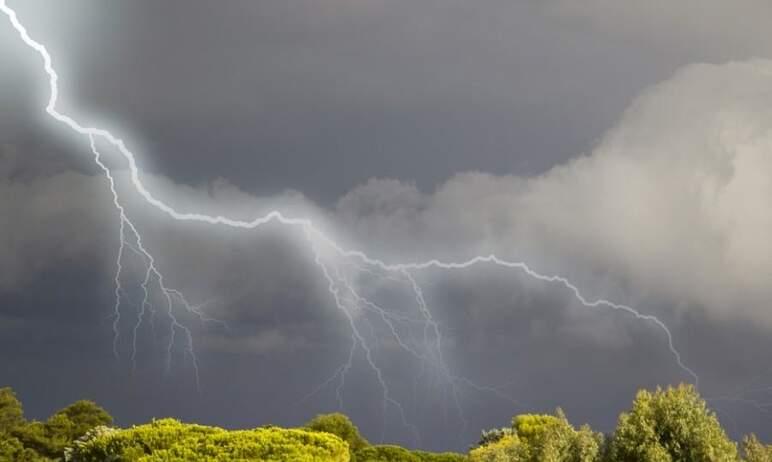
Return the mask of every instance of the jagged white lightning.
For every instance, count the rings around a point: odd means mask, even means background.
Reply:
[[[356,352],[360,349],[380,384],[385,406],[390,405],[396,409],[405,425],[409,426],[403,406],[394,398],[374,355],[374,348],[362,333],[360,324],[370,322],[355,315],[358,310],[368,311],[381,320],[399,346],[423,364],[428,364],[447,383],[459,416],[463,420],[458,387],[462,385],[481,392],[490,392],[510,400],[496,388],[481,386],[453,375],[444,361],[441,328],[432,316],[414,273],[425,269],[460,270],[483,264],[518,270],[535,279],[559,285],[566,289],[585,307],[601,307],[625,312],[660,329],[667,337],[667,345],[677,364],[697,384],[699,380],[697,374],[684,363],[667,326],[655,316],[644,314],[629,306],[602,299],[588,300],[573,283],[561,276],[540,274],[523,262],[505,260],[493,255],[477,256],[466,261],[448,262],[435,259],[423,262],[389,263],[358,250],[345,249],[305,217],[289,217],[277,209],[248,221],[234,219],[223,215],[213,215],[177,210],[151,193],[145,186],[135,156],[122,139],[105,129],[87,126],[56,109],[59,94],[58,76],[47,49],[31,37],[15,13],[4,0],[0,0],[0,8],[25,45],[37,52],[42,59],[50,91],[45,111],[52,118],[87,139],[95,161],[107,178],[115,207],[120,219],[119,237],[120,245],[116,261],[114,321],[115,339],[114,349],[117,356],[122,300],[125,289],[122,285],[123,260],[127,257],[127,248],[144,264],[145,274],[141,286],[143,297],[132,332],[132,363],[136,361],[136,334],[149,310],[156,312],[151,303],[152,293],[159,294],[170,324],[167,352],[167,368],[178,336],[182,334],[186,353],[192,360],[194,369],[198,378],[198,361],[195,355],[192,332],[175,316],[175,308],[180,307],[203,321],[213,321],[187,301],[181,292],[166,286],[163,275],[150,250],[144,245],[140,232],[131,220],[117,191],[114,177],[109,166],[103,161],[100,149],[106,148],[118,152],[128,168],[131,185],[147,204],[161,211],[173,220],[198,222],[219,226],[246,229],[255,229],[270,222],[275,222],[298,229],[306,239],[314,261],[326,281],[331,298],[351,326],[352,344],[348,359],[323,386],[339,379],[337,395],[340,401],[346,374],[350,369]],[[417,318],[395,314],[362,295],[348,276],[345,268],[387,277],[402,284],[413,293]],[[423,343],[420,349],[398,332],[398,323],[420,323],[423,327]]]

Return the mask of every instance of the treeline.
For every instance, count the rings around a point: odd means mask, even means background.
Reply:
[[[772,462],[772,446],[764,445],[752,434],[739,444],[729,439],[716,417],[691,385],[682,386],[639,392],[629,410],[620,415],[616,429],[607,436],[594,431],[588,426],[574,427],[559,408],[554,414],[527,414],[514,417],[510,426],[484,431],[476,445],[465,454],[428,452],[411,450],[394,445],[374,445],[369,443],[345,415],[336,413],[317,416],[300,428],[289,429],[269,426],[248,430],[228,430],[164,419],[126,429],[113,428],[111,415],[91,401],[79,401],[59,411],[44,421],[28,421],[24,418],[22,406],[10,388],[0,388],[0,461],[26,462],[49,461],[84,462],[124,461],[129,462],[209,461],[214,462],[239,461],[313,462],[611,462]]]

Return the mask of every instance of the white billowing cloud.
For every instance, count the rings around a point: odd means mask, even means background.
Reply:
[[[162,177],[147,176],[148,188],[182,210],[223,211],[245,219],[276,205],[293,209],[294,214],[312,214],[348,244],[388,260],[457,259],[491,252],[532,262],[539,270],[575,275],[578,267],[593,275],[580,283],[602,279],[627,283],[642,294],[654,292],[670,299],[674,306],[701,304],[716,314],[772,321],[766,302],[771,298],[768,279],[772,272],[772,245],[768,239],[772,224],[772,61],[758,60],[738,63],[689,66],[636,99],[618,122],[592,152],[535,178],[471,173],[458,174],[429,194],[396,180],[371,180],[341,198],[332,212],[321,210],[296,193],[270,198],[255,198],[222,181],[198,188],[177,185]],[[58,258],[73,259],[96,253],[106,262],[113,258],[116,218],[106,195],[97,208],[94,200],[107,192],[103,178],[73,173],[52,173],[38,178],[19,180],[8,174],[2,176],[0,201],[2,248],[0,285],[7,289]],[[230,286],[220,275],[245,272],[226,269],[234,257],[244,260],[248,254],[229,248],[258,249],[260,242],[225,237],[211,227],[198,224],[181,236],[182,227],[154,212],[133,207],[152,248],[162,250],[166,268],[173,268],[181,286],[198,284],[202,292]],[[10,170],[11,154],[5,149],[0,166]],[[608,288],[585,286],[590,293],[608,294]],[[270,267],[276,263],[257,257],[253,265]],[[201,299],[219,294],[200,293]]]
[[[772,211],[769,206],[772,195],[772,64],[766,60],[720,66],[691,66],[639,98],[593,153],[534,181],[524,201],[533,221],[541,224],[552,239],[570,240],[575,246],[592,248],[594,255],[645,283],[700,302],[721,311],[730,310],[743,312],[761,309],[769,294],[765,275],[772,274],[772,247],[765,235],[772,226]]]
[[[618,123],[589,155],[583,156],[535,178],[503,177],[477,173],[458,174],[431,194],[422,194],[413,187],[393,181],[372,181],[341,198],[337,211],[351,231],[392,252],[402,252],[402,258],[421,258],[441,252],[455,257],[490,251],[551,262],[548,267],[560,272],[556,260],[583,262],[588,270],[613,273],[642,290],[668,295],[675,305],[683,302],[704,305],[716,314],[748,316],[772,323],[772,314],[766,306],[770,293],[768,278],[772,273],[772,245],[769,239],[772,219],[772,62],[758,60],[719,66],[695,64],[680,71],[673,78],[654,87],[635,100]],[[390,247],[383,242],[400,243]]]

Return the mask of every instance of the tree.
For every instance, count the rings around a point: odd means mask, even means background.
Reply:
[[[0,434],[9,433],[25,423],[22,405],[11,388],[6,387],[4,388],[0,388]]]
[[[584,425],[578,431],[568,422],[562,410],[558,409],[555,415],[524,414],[513,418],[511,431],[502,430],[483,432],[482,445],[470,451],[470,460],[474,462],[593,462],[599,460],[602,436]]]
[[[602,434],[598,432],[594,432],[588,425],[582,425],[575,435],[569,451],[570,457],[566,460],[569,462],[589,462],[602,460],[602,450],[604,443],[604,438]]]
[[[508,434],[471,450],[469,454],[469,462],[507,462],[523,460],[519,459],[521,450],[521,445],[518,437],[514,434]]]
[[[13,431],[13,437],[18,440],[27,453],[36,455],[30,460],[51,460],[48,458],[54,458],[58,455],[51,446],[51,442],[46,431],[45,425],[41,422],[33,421],[19,427]]]
[[[755,435],[751,434],[750,436],[746,436],[743,441],[743,446],[744,460],[747,462],[772,462],[772,446],[763,444],[759,442]]]
[[[57,459],[61,458],[66,447],[89,430],[100,425],[108,425],[112,423],[112,417],[103,409],[90,401],[79,401],[62,409],[43,422],[35,421],[27,422],[23,417],[22,405],[10,388],[1,388],[0,393],[0,461],[33,461]]]
[[[47,424],[55,434],[67,438],[70,442],[84,435],[91,429],[100,426],[108,426],[112,424],[113,419],[108,412],[92,401],[84,400],[80,400],[62,409],[49,418]]]
[[[726,435],[714,413],[708,410],[705,404],[692,385],[681,385],[675,388],[669,387],[665,390],[659,388],[653,393],[641,390],[637,395],[630,411],[622,414],[611,442],[610,459],[614,461],[633,462],[729,462],[739,460],[736,446]]]
[[[338,413],[324,414],[318,415],[305,424],[305,428],[315,431],[329,433],[337,436],[347,443],[348,443],[351,453],[354,453],[370,445],[360,434],[358,429],[345,414]]]
[[[38,460],[36,453],[33,451],[26,449],[18,439],[7,434],[0,435],[0,461],[6,461],[25,462]]]
[[[570,424],[561,409],[557,409],[556,415],[537,415],[529,414],[518,416],[513,420],[513,429],[519,440],[521,448],[518,453],[519,460],[531,462],[592,462],[598,460],[603,436],[594,432],[587,426],[582,426],[578,431]]]

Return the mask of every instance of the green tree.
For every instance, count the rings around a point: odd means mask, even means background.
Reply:
[[[9,433],[25,423],[22,405],[11,388],[6,387],[4,388],[0,388],[0,434]]]
[[[113,423],[113,419],[108,412],[92,401],[84,400],[80,400],[62,409],[49,418],[46,424],[53,435],[65,438],[70,442],[84,435],[93,428],[100,426],[108,426]]]
[[[746,436],[743,441],[743,448],[744,460],[747,462],[772,462],[772,446],[761,444],[755,435],[751,434],[750,436]]]
[[[562,410],[558,409],[555,415],[537,415],[529,414],[518,416],[513,420],[513,430],[518,437],[521,448],[518,454],[519,460],[531,462],[592,462],[598,460],[603,436],[592,431],[588,426],[584,426],[577,430],[570,424]]]
[[[604,438],[602,434],[598,432],[594,432],[588,425],[582,425],[576,433],[570,446],[568,462],[592,462],[602,460],[602,450],[604,446]]]
[[[531,414],[519,415],[513,419],[511,432],[501,431],[483,433],[483,445],[470,451],[470,460],[474,462],[594,462],[599,460],[602,436],[583,425],[578,431],[569,423],[562,411],[558,409],[555,415],[543,415]]]
[[[610,445],[610,457],[611,461],[630,462],[729,462],[739,460],[736,446],[726,435],[714,413],[710,411],[692,385],[681,385],[675,388],[669,386],[665,391],[659,388],[653,393],[644,390],[637,394],[631,410],[621,415]]]
[[[45,424],[37,421],[33,421],[17,428],[13,432],[13,436],[22,444],[24,448],[37,454],[42,460],[46,460],[50,458],[54,458],[62,454],[57,454],[57,449],[52,442]]]
[[[91,428],[112,423],[112,418],[105,410],[90,401],[79,401],[57,412],[44,422],[35,421],[27,422],[23,417],[22,405],[10,388],[1,388],[0,393],[0,446],[0,461],[32,461],[55,460],[61,458],[65,448],[77,438],[83,435]]]
[[[469,454],[469,462],[506,462],[519,461],[524,459],[519,459],[521,450],[521,445],[518,437],[514,434],[508,434],[477,447],[471,450]]]
[[[354,453],[370,445],[360,434],[358,429],[347,416],[341,413],[331,413],[327,414],[318,415],[305,424],[305,428],[315,431],[329,433],[337,436],[348,444],[351,452]]]

